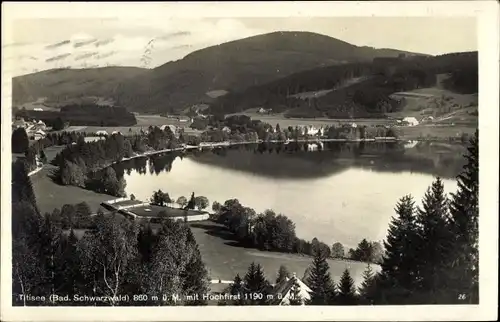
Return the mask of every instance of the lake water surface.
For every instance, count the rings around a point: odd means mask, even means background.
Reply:
[[[189,152],[183,155],[167,154],[127,161],[116,167],[118,175],[123,175],[127,183],[126,191],[128,195],[133,194],[139,199],[148,201],[154,191],[160,189],[176,199],[181,195],[189,198],[191,193],[206,196],[209,200],[223,202],[228,199],[237,198],[243,205],[253,208],[258,212],[270,209],[286,215],[295,223],[298,237],[308,239],[315,237],[329,244],[338,241],[352,248],[363,238],[380,241],[385,238],[391,217],[395,214],[393,210],[399,198],[408,194],[414,195],[418,204],[428,187],[436,176],[443,177],[446,192],[456,191],[455,177],[459,172],[463,163],[462,155],[465,149],[461,146],[425,143],[411,144],[335,144],[325,145],[320,151],[307,151],[315,148],[302,145],[266,145],[244,146],[199,152]]]

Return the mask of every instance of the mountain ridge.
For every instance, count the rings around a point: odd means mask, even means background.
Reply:
[[[414,54],[394,49],[376,49],[366,46],[360,47],[332,37],[310,32],[285,31],[268,33],[236,40],[194,51],[180,60],[168,62],[153,69],[143,69],[135,67],[107,67],[111,69],[73,69],[54,73],[50,71],[20,76],[13,79],[13,101],[17,103],[36,97],[46,97],[53,99],[76,96],[106,96],[114,99],[117,104],[134,111],[163,112],[173,112],[182,110],[191,105],[199,103],[209,103],[213,101],[206,93],[212,90],[240,91],[251,86],[259,85],[294,73],[319,67],[343,64],[347,62],[368,62],[378,57],[396,57],[401,54]],[[77,77],[70,72],[79,70],[81,75]]]

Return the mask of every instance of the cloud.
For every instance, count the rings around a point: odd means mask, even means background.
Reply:
[[[49,50],[58,48],[65,45],[70,44],[71,41],[69,40],[65,40],[54,44],[52,44],[45,46],[45,49]]]
[[[45,62],[51,62],[65,59],[66,58],[72,54],[69,53],[64,53],[66,54],[59,55],[52,57],[46,59]]]
[[[91,40],[87,40],[76,42],[73,44],[73,47],[76,48],[82,47],[93,43],[97,41],[97,39],[89,39]]]
[[[170,61],[180,59],[195,50],[263,32],[254,28],[248,28],[238,20],[232,19],[183,19],[163,19],[117,20],[106,21],[101,24],[73,24],[68,20],[52,21],[50,27],[44,27],[44,35],[51,30],[60,37],[58,41],[53,37],[44,43],[37,43],[33,42],[25,46],[11,46],[5,56],[16,58],[16,64],[8,63],[16,76],[36,70],[44,70],[65,67],[81,68],[85,66],[108,66],[112,65],[121,66],[156,67]],[[75,32],[76,25],[81,31]],[[33,36],[33,41],[41,41],[38,39]],[[66,28],[72,32],[65,32]]]
[[[114,40],[113,38],[110,38],[106,39],[98,40],[98,41],[94,43],[95,47],[99,47],[107,45],[115,41]]]
[[[90,57],[98,55],[98,52],[86,52],[88,53],[84,53],[79,55],[74,58],[75,61],[78,61],[83,59],[90,58]]]

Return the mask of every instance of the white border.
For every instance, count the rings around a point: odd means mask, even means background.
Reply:
[[[9,37],[9,27],[12,20],[21,18],[116,17],[161,17],[166,19],[164,8],[171,17],[267,17],[308,16],[319,17],[352,16],[383,16],[387,17],[410,16],[476,16],[478,23],[479,72],[480,132],[480,246],[480,306],[441,306],[307,307],[201,307],[93,308],[58,307],[54,308],[12,308],[10,303],[11,295],[11,224],[10,215],[11,149],[10,145],[11,95],[2,91],[2,140],[1,195],[2,199],[1,234],[1,320],[10,321],[26,320],[41,321],[77,321],[100,320],[120,321],[175,320],[181,321],[194,320],[216,321],[221,320],[243,321],[264,320],[341,320],[345,321],[360,320],[372,321],[387,320],[407,321],[420,320],[496,320],[498,297],[497,287],[498,255],[498,160],[499,81],[499,7],[497,1],[385,2],[308,2],[172,3],[6,3],[2,3],[2,45]],[[2,73],[2,84],[7,76]],[[2,71],[6,65],[2,63]]]

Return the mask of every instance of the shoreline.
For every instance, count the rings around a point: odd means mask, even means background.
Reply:
[[[283,140],[272,140],[266,141],[262,140],[254,141],[230,142],[231,141],[219,142],[201,142],[200,145],[187,145],[183,147],[167,149],[149,151],[129,157],[123,158],[119,161],[112,162],[109,166],[122,162],[131,160],[136,158],[145,157],[157,154],[182,151],[211,148],[253,144],[270,143],[281,143],[286,145],[292,143],[321,143],[330,142],[353,143],[367,142],[390,143],[406,141],[429,142],[448,142],[448,140],[432,139],[415,139],[391,138],[358,139],[306,139],[282,141]],[[102,168],[106,168],[107,166]]]

